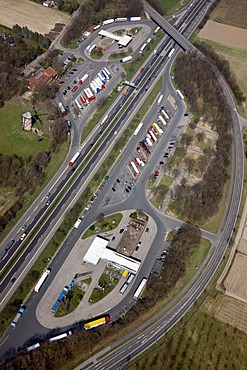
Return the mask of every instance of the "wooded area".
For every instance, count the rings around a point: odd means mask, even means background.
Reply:
[[[219,136],[216,145],[216,149],[210,165],[206,171],[201,181],[191,186],[187,184],[185,180],[176,188],[175,201],[172,208],[192,223],[197,224],[197,220],[206,220],[217,212],[222,195],[224,186],[228,177],[228,170],[230,163],[232,143],[232,122],[231,113],[224,95],[213,78],[205,62],[199,60],[196,56],[184,54],[178,58],[174,69],[177,83],[183,91],[191,106],[195,121],[203,116],[207,123],[211,125],[212,129],[218,132]]]
[[[78,16],[74,18],[72,22],[68,28],[63,38],[63,42],[65,46],[70,44],[74,39],[81,37],[83,32],[92,28],[92,25],[97,25],[103,21],[107,19],[122,17],[140,16],[142,12],[142,5],[140,0],[133,1],[123,0],[85,0],[80,8]]]

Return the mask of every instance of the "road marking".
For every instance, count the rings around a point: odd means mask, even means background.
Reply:
[[[9,335],[1,342],[0,346],[2,346],[7,339],[8,339]]]

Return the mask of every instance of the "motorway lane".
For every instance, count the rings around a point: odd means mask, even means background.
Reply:
[[[1,285],[1,292],[3,293],[8,284],[10,280],[14,275],[21,264],[25,260],[41,237],[46,235],[46,231],[48,230],[50,225],[60,211],[62,206],[69,198],[69,194],[60,203],[60,208],[57,207],[56,209],[44,224],[39,231],[33,241],[27,249],[16,265],[14,269],[11,270],[4,281]],[[108,136],[106,141],[111,140],[113,136],[113,132],[117,129],[122,125],[122,121],[126,120],[126,119],[132,108],[136,104],[138,100],[145,91],[147,82],[142,87],[139,91],[139,93],[135,95],[133,100],[131,104],[123,114],[122,118]],[[81,181],[87,170],[88,171],[102,151],[103,152],[105,148],[105,144],[102,144],[100,149],[98,153],[96,152],[91,160],[75,184],[76,187],[80,181]],[[61,188],[68,180],[72,175],[72,171],[68,171],[66,176],[60,186],[57,187],[59,192]],[[83,151],[81,157],[79,157],[78,162],[79,163],[85,155],[91,150],[90,146]],[[152,73],[153,77],[161,67],[165,57],[162,60]],[[115,116],[114,110],[111,116],[110,114],[109,121]],[[106,126],[102,128],[103,132],[106,128]],[[95,136],[93,143],[97,140]],[[74,187],[71,191],[73,192]],[[167,42],[165,40],[165,45]],[[42,213],[43,211],[39,211]],[[145,76],[145,74],[142,75]]]
[[[57,177],[52,180],[52,181],[37,199],[22,218],[12,230],[13,230],[15,234],[18,230],[21,235],[20,231],[21,225],[26,224],[29,224],[25,232],[30,233],[36,222],[28,223],[30,218],[34,218],[35,221],[39,221],[41,217],[46,209],[46,205],[41,209],[39,209],[41,202],[45,199],[44,194],[52,190],[53,194],[51,198],[53,200],[58,193],[58,191],[54,192],[53,188],[58,181]],[[81,135],[83,128],[83,122],[90,118],[92,111],[88,110],[86,114],[83,118],[79,118],[80,121],[84,121],[78,126],[78,120],[75,122],[70,112],[66,118],[71,120],[73,123],[72,140],[69,153],[64,164],[60,169],[57,174],[59,179],[66,173],[67,169],[67,164],[69,160],[75,153],[78,149],[80,143],[79,139]],[[6,263],[13,255],[20,245],[22,241],[18,240],[15,244],[11,249],[6,257],[0,264],[0,271],[4,267]],[[127,94],[129,95],[116,100],[115,107],[119,103],[118,107],[112,113],[112,117],[114,117],[118,108],[119,110],[126,100],[128,100],[131,94]],[[105,63],[100,63],[95,60],[93,70],[94,68],[94,74],[101,70]],[[6,245],[11,238],[16,239],[20,238],[13,235],[6,237],[2,245]],[[61,189],[63,184],[67,182],[71,175],[69,176],[67,175],[63,180],[61,184],[57,189]],[[138,76],[135,82],[138,84],[141,79],[146,75],[146,71],[140,76]],[[61,92],[63,88],[61,88],[56,99],[57,103],[62,98]],[[11,271],[7,277],[9,280],[13,277],[15,272]],[[154,62],[155,58],[151,55],[148,59],[148,61],[151,60],[150,63]],[[23,258],[25,258],[30,253],[30,249],[29,249]],[[77,74],[73,75],[72,79],[80,73],[78,70]],[[0,287],[0,294],[3,290],[4,286]],[[106,129],[104,128],[100,130],[103,132]],[[146,22],[150,25],[150,20]],[[114,65],[115,61],[110,64]],[[87,140],[83,143],[86,144]],[[78,160],[78,164],[81,162]],[[93,136],[95,137],[98,133]],[[95,142],[95,139],[92,141]],[[97,127],[95,131],[97,131]]]
[[[163,220],[158,220],[159,228],[161,231],[157,237],[154,244],[155,251],[152,253],[152,257],[149,257],[144,265],[143,273],[148,276],[150,272],[157,254],[157,252],[163,240],[166,229]],[[51,280],[65,260],[65,255],[68,255],[75,242],[81,234],[81,229],[76,232],[73,230],[71,234],[73,239],[69,241],[69,248],[66,242],[61,251],[63,258],[60,258],[60,253],[56,259],[57,261],[59,258],[59,265],[55,270],[52,263],[52,272],[50,276],[49,280]],[[25,338],[30,338],[33,331],[33,326],[30,328],[28,317],[29,317],[30,307],[27,312],[22,319],[15,330],[24,326],[26,328],[26,333]],[[90,212],[83,222],[83,229],[90,225],[95,219],[95,212],[91,220],[89,216]],[[79,178],[76,183],[80,183],[80,179],[88,169],[92,163],[94,163],[95,159],[100,153],[98,154],[96,153],[93,158],[88,165],[86,169]],[[150,210],[150,214],[156,218],[156,212],[147,200],[147,204],[146,208]],[[21,344],[20,337],[16,337],[11,341],[18,348]],[[133,204],[133,200],[130,198],[126,203],[126,209],[132,208]],[[44,328],[40,329],[40,325],[35,321],[36,332],[44,332]],[[51,222],[50,218],[45,224],[43,228],[46,229]],[[124,115],[122,120],[126,120],[126,116],[130,110],[130,108],[129,107]],[[129,308],[134,302],[126,303],[126,309],[130,309]],[[134,101],[133,105],[136,102],[138,95],[135,95]],[[59,212],[57,208],[53,213],[55,217],[57,212]],[[66,254],[62,253],[64,248],[66,248]],[[117,307],[115,314],[116,318],[117,316],[118,308]],[[145,89],[145,85],[143,85],[141,92]],[[109,140],[113,134],[109,134],[108,136]],[[118,125],[122,125],[120,120]],[[101,208],[98,212],[100,214],[101,212]],[[5,346],[4,346],[1,351],[4,350]],[[44,232],[41,229],[40,233]],[[65,199],[67,200],[68,194]],[[6,343],[6,347],[7,349],[7,342]],[[140,204],[137,202],[138,206]],[[39,235],[36,237],[39,238]],[[155,71],[153,74],[157,72]],[[47,280],[47,284],[49,283]],[[112,315],[114,316],[114,312]],[[27,330],[28,326],[29,330]]]

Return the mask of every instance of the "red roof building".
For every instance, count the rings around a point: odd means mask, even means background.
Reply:
[[[38,71],[34,73],[34,75],[28,79],[29,85],[30,88],[34,88],[40,84],[49,83],[57,76],[57,73],[53,68],[49,67],[46,69],[43,68],[43,67],[38,70]]]

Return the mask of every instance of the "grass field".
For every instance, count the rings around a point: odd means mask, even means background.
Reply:
[[[42,141],[38,141],[39,137],[35,134],[29,131],[24,131],[21,126],[22,120],[22,113],[24,113],[24,110],[21,104],[8,103],[4,108],[0,110],[0,128],[1,132],[0,139],[0,152],[3,154],[15,154],[25,158],[35,155],[38,151],[45,151],[48,147],[50,141],[46,138],[44,136]]]
[[[203,40],[214,49],[214,51],[220,55],[229,62],[231,69],[236,77],[237,82],[239,86],[243,92],[247,99],[247,81],[246,77],[247,73],[247,62],[246,64],[247,56],[247,50],[239,48],[229,46],[225,45],[215,42],[207,40]],[[247,114],[247,104],[245,101],[243,104]],[[201,40],[197,35],[197,39]]]
[[[20,25],[21,27],[26,26],[31,30],[43,34],[48,34],[54,27],[56,23],[65,24],[69,21],[70,15],[47,7],[42,6],[42,5],[29,0],[21,0],[0,0],[0,24],[9,28],[11,28],[16,24]]]
[[[236,3],[236,0],[221,0],[220,2],[211,15],[211,19],[215,21],[221,22],[226,24],[236,26],[236,27],[247,28],[247,23],[246,4],[246,0],[238,0]]]
[[[82,237],[82,239],[85,239],[90,236],[95,235],[100,232],[101,233],[111,231],[115,229],[118,226],[122,219],[123,215],[119,213],[118,214],[114,214],[107,217],[103,218],[96,222],[88,228],[85,232]]]
[[[165,11],[166,16],[167,15],[172,14],[177,11],[179,10],[186,5],[189,1],[190,0],[162,0],[160,1]]]

